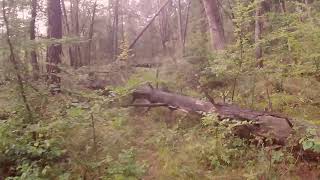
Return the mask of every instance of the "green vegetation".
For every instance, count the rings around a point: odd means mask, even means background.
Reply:
[[[130,1],[112,0],[105,2],[86,0],[47,0],[17,1],[1,0],[0,38],[0,180],[88,179],[118,180],[219,179],[320,179],[320,173],[320,127],[320,0],[281,0],[277,1],[261,0],[232,0],[228,1],[216,0],[171,0],[134,0]],[[270,137],[254,136],[245,127],[259,128],[261,124],[236,115],[232,118],[223,118],[215,111],[195,112],[179,107],[178,103],[166,104],[153,97],[150,102],[144,97],[132,102],[135,90],[145,87],[169,94],[169,101],[175,101],[175,93],[195,98],[200,105],[202,100],[218,106],[232,104],[254,112],[274,113],[295,119],[291,134],[282,145],[271,138],[273,132],[268,131]],[[210,8],[219,10],[211,13]]]

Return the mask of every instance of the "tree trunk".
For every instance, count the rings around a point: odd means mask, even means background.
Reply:
[[[73,9],[74,7],[74,32],[77,37],[80,38],[80,33],[79,16],[79,1],[81,0],[74,0]],[[74,48],[75,48],[76,65],[76,68],[83,66],[86,63],[82,62],[82,60],[81,49],[79,44],[76,44]]]
[[[25,107],[26,111],[28,115],[28,120],[31,121],[32,121],[32,114],[31,109],[28,102],[27,98],[23,81],[20,71],[18,62],[16,58],[13,45],[10,38],[11,37],[8,19],[7,18],[6,9],[6,5],[5,0],[2,0],[2,8],[4,23],[6,30],[6,39],[9,46],[10,53],[10,57],[9,59],[13,66],[15,71],[16,79],[17,77],[18,89]]]
[[[118,55],[118,37],[119,21],[119,0],[115,0],[114,9],[114,14],[113,31],[113,56],[114,60],[116,60]]]
[[[203,0],[203,2],[205,9],[209,25],[212,41],[212,43],[213,49],[218,50],[222,50],[224,49],[226,45],[226,41],[223,24],[222,16],[221,16],[217,0]]]
[[[320,127],[311,124],[304,121],[299,121],[277,114],[269,112],[256,111],[247,109],[243,109],[233,105],[228,104],[214,103],[214,101],[210,102],[203,101],[193,98],[172,93],[165,92],[150,86],[137,88],[132,94],[134,103],[138,99],[143,100],[150,103],[142,104],[133,104],[128,106],[141,107],[167,107],[174,110],[181,110],[188,113],[197,113],[201,115],[209,113],[213,113],[216,114],[219,120],[246,122],[251,122],[249,123],[241,123],[233,128],[234,133],[240,137],[249,139],[257,137],[261,138],[267,141],[272,140],[273,144],[286,145],[289,143],[289,139],[293,132],[293,127],[297,130],[299,134],[305,134],[309,128],[316,130],[316,136],[320,138]],[[318,152],[307,150],[302,150],[302,154],[311,159],[320,160],[320,153]],[[293,147],[301,149],[301,145],[299,142],[295,142]]]
[[[165,55],[166,53],[167,55],[167,49],[166,44],[169,38],[168,35],[169,35],[168,28],[169,30],[168,23],[168,14],[167,9],[163,9],[160,14],[159,17],[159,29],[161,40],[161,44]],[[158,9],[162,8],[161,7],[161,0],[158,0]]]
[[[311,18],[311,13],[310,4],[309,0],[304,0],[305,4],[308,17],[309,18]]]
[[[263,66],[263,61],[261,60],[262,56],[262,51],[261,42],[260,44],[263,23],[262,18],[262,2],[256,5],[255,20],[255,57],[257,61],[257,67],[262,68]]]
[[[122,42],[125,42],[126,41],[125,32],[125,2],[122,1],[124,0],[120,0],[121,9],[120,13],[121,11],[121,38]],[[126,7],[128,7],[127,5]]]
[[[180,48],[179,52],[181,52],[178,54],[182,56],[184,51],[183,44],[183,32],[182,17],[182,13],[181,0],[178,0],[178,25],[179,45],[180,46],[179,50]]]
[[[70,35],[70,28],[68,18],[66,9],[64,0],[61,0],[61,2],[63,13],[65,25],[67,34]],[[69,45],[68,50],[70,60],[70,64],[73,68],[75,64],[75,61],[72,49]]]
[[[51,92],[54,94],[59,92],[60,90],[60,84],[61,80],[59,75],[60,71],[61,71],[59,67],[58,67],[61,62],[62,46],[60,43],[54,43],[50,45],[48,49],[47,70],[48,83],[51,87]],[[62,37],[62,13],[61,9],[60,0],[49,0],[48,3],[48,38],[51,39],[61,39]]]
[[[32,0],[31,3],[31,13],[30,30],[30,40],[34,41],[35,39],[35,25],[37,13],[37,0]],[[35,50],[34,49],[30,51],[31,59],[31,63],[33,72],[33,76],[34,80],[37,80],[39,77],[39,66],[37,58],[37,54]]]
[[[183,35],[183,53],[185,53],[185,47],[187,35],[188,26],[189,20],[189,16],[191,5],[191,0],[190,0],[188,4],[187,10],[185,23]]]
[[[280,0],[281,8],[282,13],[286,13],[286,5],[285,1],[287,0]]]
[[[87,52],[88,58],[88,63],[90,66],[91,62],[91,50],[92,42],[93,34],[94,24],[96,12],[97,2],[97,0],[95,0],[93,7],[93,10],[91,20],[89,32],[89,35],[88,39],[89,37],[88,48],[88,54]]]

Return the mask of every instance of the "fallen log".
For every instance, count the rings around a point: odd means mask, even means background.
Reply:
[[[315,128],[317,131],[317,137],[320,137],[319,127],[308,123],[299,121],[280,115],[274,113],[240,108],[234,105],[218,103],[213,103],[186,96],[167,92],[157,89],[155,89],[151,86],[147,86],[136,89],[132,94],[133,100],[140,99],[147,100],[151,104],[132,104],[132,106],[141,107],[156,107],[165,106],[171,109],[184,111],[188,113],[197,113],[202,115],[208,113],[212,113],[216,114],[219,120],[226,120],[246,121],[251,122],[237,128],[235,130],[236,135],[244,138],[257,137],[257,136],[266,139],[272,139],[274,144],[286,145],[295,128],[301,130],[298,132],[306,131],[307,128]],[[313,159],[320,160],[320,152],[312,153]],[[300,147],[300,151],[302,146],[298,143],[296,147]],[[305,154],[311,153],[306,151]]]

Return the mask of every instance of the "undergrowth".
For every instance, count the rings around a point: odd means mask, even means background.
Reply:
[[[209,114],[202,118],[196,115],[189,115],[177,112],[172,112],[164,108],[158,108],[147,111],[138,111],[120,106],[128,101],[127,95],[135,86],[146,82],[143,73],[134,75],[126,86],[112,88],[111,93],[106,96],[101,95],[101,92],[66,91],[57,96],[52,96],[46,93],[46,88],[34,93],[30,88],[29,95],[34,110],[32,123],[24,123],[25,113],[15,100],[10,107],[2,106],[5,111],[10,113],[9,118],[0,122],[0,173],[2,177],[9,179],[113,179],[121,180],[132,179],[283,179],[292,179],[302,177],[314,178],[319,177],[319,165],[315,163],[304,163],[299,156],[295,156],[292,152],[292,148],[283,148],[268,146],[258,139],[252,141],[241,139],[233,135],[232,130],[239,123],[227,121],[219,122],[214,114]],[[275,109],[284,108],[285,113],[291,108],[302,107],[306,104],[300,98],[289,95],[285,96],[279,92],[272,95],[272,101]],[[300,141],[304,148],[317,148],[311,132]],[[255,103],[258,108],[265,106],[265,100]],[[148,72],[149,82],[158,82]],[[15,91],[6,91],[8,98],[13,95]],[[200,95],[188,90],[183,93]],[[169,80],[160,82],[166,84]],[[238,101],[242,102],[245,97]]]

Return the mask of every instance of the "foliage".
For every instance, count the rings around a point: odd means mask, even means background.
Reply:
[[[308,129],[306,137],[305,137],[300,140],[300,145],[301,143],[304,150],[309,150],[315,152],[320,152],[320,139],[318,138],[317,137],[316,129]]]
[[[128,149],[130,150],[124,150],[119,154],[118,159],[117,161],[113,162],[111,162],[111,164],[108,168],[107,172],[107,176],[104,177],[107,179],[124,180],[127,179],[133,180],[136,179],[140,179],[145,172],[145,165],[141,165],[136,163],[135,156],[133,149]]]
[[[125,61],[131,58],[129,57],[132,57],[131,52],[131,50],[129,48],[128,40],[126,39],[122,41],[120,45],[120,51],[121,53],[119,54],[117,59],[120,60]]]
[[[2,155],[0,159],[2,165],[1,168],[2,173],[15,176],[11,179],[38,179],[56,177],[65,173],[63,167],[56,166],[58,162],[62,162],[66,160],[66,151],[63,147],[62,141],[62,137],[55,133],[61,130],[65,125],[63,121],[57,121],[53,123],[39,123],[30,125],[22,123],[20,117],[14,117],[16,118],[9,119],[8,122],[0,124],[0,136],[2,140],[0,147],[0,150]]]
[[[46,6],[42,0],[38,2],[38,15],[36,19],[39,27],[35,40],[29,40],[30,6],[29,1],[14,1],[7,4],[10,31],[19,70],[23,78],[27,100],[31,107],[32,121],[28,123],[24,120],[28,118],[17,93],[13,70],[8,60],[10,54],[2,21],[0,25],[3,30],[0,34],[0,140],[0,178],[16,179],[186,179],[296,179],[314,173],[314,177],[319,178],[319,165],[311,162],[305,163],[296,148],[301,148],[306,152],[320,152],[319,135],[315,128],[309,128],[305,134],[295,129],[293,137],[285,147],[269,146],[257,137],[251,140],[238,138],[234,134],[234,129],[252,123],[247,121],[219,120],[215,113],[206,114],[201,118],[161,108],[153,109],[143,108],[143,112],[122,107],[131,100],[130,93],[136,88],[149,83],[166,91],[173,91],[203,99],[203,91],[208,91],[217,102],[233,103],[251,109],[279,112],[294,118],[301,118],[320,123],[320,53],[320,1],[286,1],[286,9],[281,9],[279,1],[264,1],[265,11],[261,16],[263,27],[260,41],[255,38],[255,13],[261,1],[237,0],[219,1],[228,44],[224,51],[211,51],[207,19],[202,1],[192,1],[188,22],[186,17],[188,1],[182,1],[182,19],[186,37],[185,57],[177,57],[179,45],[176,2],[168,5],[137,43],[134,49],[129,49],[129,44],[149,21],[151,16],[164,1],[120,1],[119,16],[122,22],[121,29],[115,23],[115,3],[105,4],[98,1],[97,11],[94,23],[92,13],[93,1],[80,1],[78,5],[73,2],[67,6],[67,22],[64,17],[64,37],[60,39],[46,39],[42,33],[46,14],[43,10]],[[46,61],[47,45],[62,44],[64,53],[60,67],[62,80],[61,94],[54,96],[50,94],[45,82],[48,64]],[[78,86],[68,89],[72,85],[76,85],[78,76],[85,76],[86,72],[69,66],[72,54],[79,65],[86,65],[86,57],[91,56],[92,62],[86,68],[101,76],[106,83],[105,89],[90,91]],[[41,78],[33,81],[31,75],[30,51],[36,50]],[[262,47],[263,55],[261,59],[263,67],[257,69],[257,59],[255,53],[257,46]],[[148,63],[157,62],[157,67],[136,68],[135,63],[139,64],[145,57]],[[91,27],[94,39],[90,40],[92,52],[87,52],[88,44],[88,31]]]

